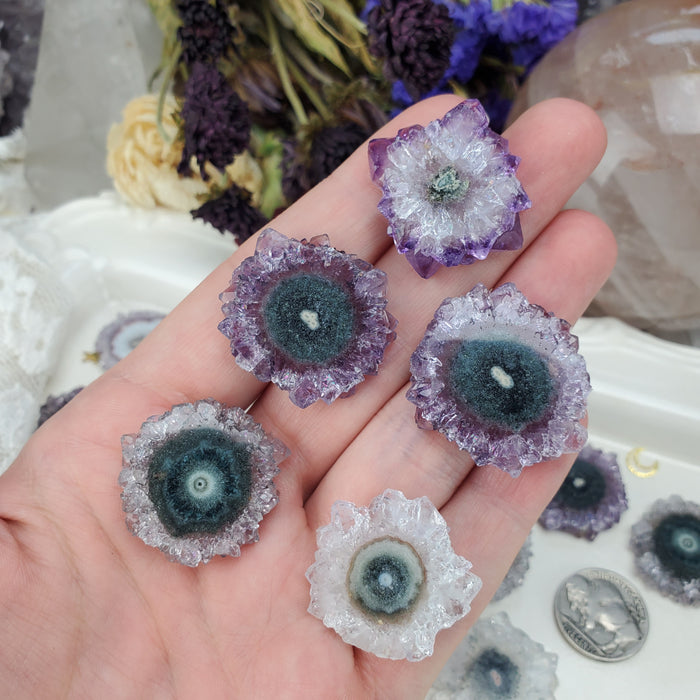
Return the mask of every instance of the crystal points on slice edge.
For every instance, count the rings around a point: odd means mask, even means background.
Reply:
[[[626,493],[616,455],[599,450],[587,444],[579,454],[562,486],[539,518],[540,525],[549,530],[558,530],[591,540],[595,539],[599,533],[612,527],[619,522],[622,514],[628,507]]]
[[[588,433],[579,420],[585,415],[587,398],[591,388],[583,357],[578,354],[578,339],[570,332],[568,323],[528,301],[513,284],[507,283],[491,291],[480,283],[464,296],[446,299],[437,310],[411,360],[411,386],[406,397],[416,405],[416,421],[420,428],[437,430],[470,454],[477,465],[493,464],[513,476],[518,476],[523,467],[582,449]],[[480,379],[473,391],[464,390],[476,369]],[[531,380],[533,376],[543,378],[546,388]]]
[[[441,629],[449,627],[469,612],[471,602],[481,588],[481,580],[471,572],[471,563],[454,553],[445,521],[426,497],[409,500],[399,491],[389,489],[372,501],[369,507],[358,507],[349,502],[339,501],[332,506],[330,523],[317,531],[317,550],[314,561],[305,574],[311,585],[309,612],[338,633],[345,642],[383,658],[418,661],[432,654],[436,634]],[[391,586],[397,579],[395,571],[403,571],[398,593],[387,591],[376,596],[377,604],[365,605],[357,600],[355,578],[350,582],[350,573],[356,574],[357,566],[366,577],[363,585],[374,590]],[[358,551],[364,559],[358,563]]]
[[[396,320],[386,310],[386,274],[355,256],[341,252],[329,245],[328,236],[319,236],[308,241],[291,239],[272,229],[266,229],[258,238],[255,254],[243,261],[233,274],[230,286],[220,296],[225,317],[218,328],[230,341],[231,351],[237,363],[262,381],[271,381],[288,392],[293,403],[303,409],[320,399],[328,403],[352,393],[365,376],[377,373],[387,345],[394,339]]]
[[[373,180],[383,191],[378,208],[388,221],[388,234],[392,236],[398,250],[423,278],[431,277],[440,267],[466,264],[485,259],[492,250],[514,250],[520,248],[523,241],[518,213],[530,207],[531,203],[515,175],[520,159],[508,152],[507,141],[488,127],[488,116],[477,100],[466,100],[451,110],[442,118],[429,123],[425,128],[417,125],[401,129],[396,137],[371,140],[369,147],[370,172]]]
[[[240,408],[225,406],[211,399],[175,406],[165,414],[149,418],[138,433],[122,436],[123,467],[118,480],[122,489],[122,504],[128,529],[150,546],[160,549],[170,560],[194,567],[216,556],[239,556],[241,545],[257,541],[260,520],[279,502],[273,478],[279,471],[278,464],[286,458],[288,450],[281,442],[268,436],[254,419]],[[244,481],[229,478],[228,474],[238,468],[222,456],[227,441],[233,444],[233,457],[245,453],[245,466],[250,471]],[[167,454],[169,442],[186,433],[195,434],[194,440],[187,440],[177,450],[190,451],[189,455]],[[165,479],[164,490],[157,496],[149,492],[155,479]],[[157,455],[166,468],[154,476],[152,464]],[[197,459],[202,468],[196,474],[186,465]],[[158,512],[170,508],[170,515],[161,520]],[[221,438],[210,445],[209,433],[215,433]],[[222,497],[221,482],[228,479],[228,489]],[[230,518],[219,511],[231,507]]]
[[[668,498],[655,501],[641,519],[633,526],[630,544],[638,571],[644,580],[662,594],[678,603],[696,607],[700,606],[700,504],[685,500],[676,494]]]

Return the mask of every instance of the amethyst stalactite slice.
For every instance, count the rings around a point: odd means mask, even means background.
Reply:
[[[329,404],[338,398],[351,394],[366,375],[376,374],[386,347],[394,338],[395,319],[386,311],[386,274],[353,255],[342,252],[330,246],[326,235],[308,241],[291,239],[272,229],[266,229],[259,237],[254,255],[244,260],[234,272],[229,288],[220,295],[225,316],[218,329],[230,340],[232,354],[239,365],[262,381],[270,381],[289,393],[291,401],[303,409],[320,399]]]
[[[388,230],[398,250],[424,279],[431,276],[442,266],[453,266],[485,259],[492,250],[514,250],[521,247],[523,241],[519,213],[532,205],[515,174],[520,159],[508,152],[507,141],[488,127],[488,116],[477,100],[466,100],[440,118],[424,127],[417,125],[399,130],[397,137],[376,139],[369,143],[370,172],[373,180],[383,191],[377,208],[388,220]]]
[[[557,655],[546,651],[543,645],[533,640],[522,630],[513,626],[506,613],[502,612],[490,617],[481,617],[454,653],[427,695],[427,700],[436,700],[444,698],[476,698],[480,700],[500,698],[536,698],[540,700],[554,700],[554,691],[558,684],[556,673],[558,661]]]
[[[569,332],[569,323],[530,303],[510,282],[491,291],[479,284],[463,297],[446,299],[438,309],[421,342],[411,358],[411,386],[406,397],[416,405],[416,420],[420,428],[437,430],[470,454],[477,465],[493,464],[516,478],[523,467],[580,450],[586,442],[587,432],[580,422],[586,411],[586,400],[591,388],[584,360],[578,353],[578,339]]]
[[[628,507],[625,490],[616,456],[612,453],[606,453],[587,444],[577,458],[559,490],[540,517],[539,524],[547,530],[559,530],[591,540],[595,539],[599,533],[612,527],[619,522],[622,514]]]
[[[654,587],[663,595],[681,604],[696,607],[700,606],[700,504],[685,500],[676,494],[668,498],[655,501],[639,522],[633,526],[630,546],[634,554],[638,572],[648,584]]]
[[[317,549],[314,562],[305,573],[310,583],[310,603],[308,611],[338,633],[345,642],[382,658],[418,661],[432,655],[436,636],[441,629],[448,628],[469,612],[471,603],[481,588],[481,580],[471,570],[471,563],[454,552],[448,533],[447,524],[433,504],[425,497],[409,500],[399,491],[388,489],[364,508],[342,500],[332,506],[330,523],[317,531]]]
[[[278,464],[286,458],[288,450],[281,442],[268,436],[252,417],[238,407],[228,407],[210,399],[175,406],[168,412],[148,419],[137,434],[124,435],[122,439],[123,467],[119,479],[122,490],[122,504],[128,529],[147,544],[163,551],[170,560],[194,567],[216,556],[239,556],[242,545],[257,541],[260,520],[279,502],[273,478],[279,471]]]
[[[116,319],[102,328],[95,342],[95,348],[100,366],[105,370],[109,369],[125,357],[156,327],[166,315],[160,312],[147,310],[142,310],[119,314]]]

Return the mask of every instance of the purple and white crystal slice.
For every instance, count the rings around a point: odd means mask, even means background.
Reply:
[[[591,540],[595,539],[599,533],[610,528],[620,521],[621,515],[628,507],[627,498],[616,455],[612,453],[606,453],[587,444],[579,454],[565,480],[557,493],[539,518],[540,525],[549,530],[559,530]]]
[[[634,554],[637,569],[644,580],[662,594],[678,603],[695,607],[700,606],[700,504],[685,500],[676,494],[668,498],[655,501],[639,522],[633,526],[630,546]]]
[[[466,100],[451,110],[442,118],[429,123],[426,127],[417,125],[401,129],[396,137],[371,140],[369,147],[370,172],[373,181],[383,189],[378,208],[388,221],[388,234],[392,236],[398,249],[423,278],[431,277],[441,265],[453,266],[485,259],[492,250],[515,250],[521,247],[523,240],[518,213],[530,207],[531,203],[515,175],[520,159],[509,153],[507,141],[488,127],[488,117],[478,100]]]
[[[426,697],[426,700],[493,700],[500,698],[515,698],[545,700],[553,700],[557,683],[556,671],[558,660],[557,655],[546,651],[543,645],[534,641],[523,631],[513,626],[506,613],[502,612],[488,618],[480,619],[451,657]]]
[[[71,390],[55,396],[50,394],[44,403],[41,407],[37,424],[37,428],[58,412],[62,408],[74,398],[84,387],[80,386]]]
[[[471,563],[455,554],[451,544],[446,523],[434,505],[425,497],[409,500],[401,492],[388,489],[367,507],[359,507],[341,500],[333,505],[330,524],[318,529],[315,561],[305,573],[311,585],[309,612],[338,633],[345,642],[383,658],[418,661],[432,654],[436,635],[439,630],[449,627],[469,612],[471,603],[481,587],[481,580],[471,572]]]
[[[530,561],[532,554],[532,536],[530,533],[513,561],[505,577],[491,600],[492,603],[497,602],[508,596],[514,590],[522,585],[529,569]]]
[[[257,541],[260,520],[279,502],[273,478],[279,471],[278,464],[288,456],[288,450],[281,442],[268,436],[252,417],[238,407],[228,407],[210,399],[175,406],[165,414],[149,418],[138,433],[122,436],[123,468],[119,477],[127,528],[147,544],[163,551],[170,560],[194,567],[216,556],[239,556],[241,545]]]
[[[166,315],[155,311],[133,311],[128,313],[118,315],[116,319],[101,329],[95,343],[95,351],[98,355],[100,366],[105,370],[109,369],[131,352]]]
[[[416,421],[421,428],[437,430],[470,454],[477,465],[493,464],[514,477],[526,466],[557,457],[563,453],[579,451],[586,442],[587,432],[579,420],[585,415],[587,398],[591,388],[583,357],[578,354],[578,339],[569,332],[570,324],[526,300],[513,284],[509,283],[490,291],[481,283],[463,297],[446,299],[437,310],[411,360],[412,385],[406,396],[416,405]]]
[[[329,245],[328,236],[319,236],[308,241],[291,239],[272,229],[266,229],[259,237],[254,255],[244,260],[234,272],[230,286],[220,296],[225,317],[218,327],[230,341],[231,351],[238,364],[262,381],[270,381],[289,393],[293,403],[303,409],[321,398],[326,403],[351,394],[366,375],[376,374],[386,347],[394,338],[396,321],[386,310],[386,274],[353,255],[342,252]]]

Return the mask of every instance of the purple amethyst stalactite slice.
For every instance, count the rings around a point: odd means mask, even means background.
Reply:
[[[98,356],[100,365],[104,370],[108,370],[133,350],[158,324],[166,315],[156,311],[133,311],[128,313],[118,315],[116,319],[102,328],[95,342],[95,351]]]
[[[700,504],[685,500],[675,494],[668,498],[655,501],[639,522],[633,526],[630,546],[634,554],[637,570],[645,581],[665,596],[680,604],[700,607]]]
[[[305,408],[320,399],[328,403],[353,392],[366,375],[376,374],[386,347],[394,338],[395,319],[386,311],[386,274],[353,255],[343,253],[330,246],[325,235],[308,241],[291,239],[272,229],[266,229],[259,237],[254,255],[244,260],[234,272],[229,288],[220,295],[225,316],[218,329],[230,340],[232,354],[239,365],[262,381],[271,381],[290,394],[290,398],[295,405]]]
[[[586,442],[587,432],[580,422],[586,411],[586,400],[591,388],[584,360],[578,353],[578,339],[569,332],[569,324],[528,300],[509,282],[491,291],[480,283],[463,297],[446,299],[438,309],[421,342],[411,358],[411,386],[406,397],[416,405],[416,421],[420,427],[436,429],[471,455],[477,465],[492,464],[516,477],[523,467],[580,450]]]
[[[369,146],[370,171],[373,181],[383,190],[378,208],[388,221],[388,230],[398,249],[423,278],[431,277],[442,265],[453,266],[485,259],[492,250],[514,250],[521,247],[523,240],[518,213],[530,207],[531,203],[515,174],[520,159],[509,153],[507,141],[488,127],[488,117],[478,100],[466,100],[439,119],[424,127],[417,125],[400,130],[395,138],[374,139]]]
[[[281,442],[267,435],[251,416],[238,407],[228,407],[210,399],[174,406],[169,412],[147,419],[138,433],[122,436],[123,468],[118,479],[122,489],[122,504],[128,529],[150,546],[160,549],[170,560],[194,567],[207,562],[215,556],[239,556],[242,545],[258,541],[259,522],[279,502],[273,478],[279,471],[278,464],[288,456],[288,450]]]
[[[628,507],[627,498],[616,455],[612,453],[606,453],[587,444],[577,458],[559,490],[540,517],[539,524],[547,530],[559,530],[591,540],[595,539],[599,533],[612,527],[619,522],[622,514]]]

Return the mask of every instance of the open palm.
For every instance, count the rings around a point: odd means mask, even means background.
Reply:
[[[484,262],[441,271],[422,281],[394,248],[376,206],[380,194],[369,179],[366,148],[361,148],[337,171],[271,224],[294,239],[329,233],[331,244],[375,264],[389,274],[389,311],[398,318],[397,339],[389,347],[379,374],[366,380],[352,398],[299,410],[277,387],[264,385],[238,368],[216,326],[222,315],[217,296],[228,284],[232,270],[255,249],[250,240],[173,311],[133,353],[89,387],[37,431],[11,469],[0,478],[0,685],[8,697],[361,698],[421,698],[445,661],[487,603],[538,516],[563,479],[574,455],[527,468],[517,480],[492,467],[475,468],[469,457],[437,433],[416,429],[413,406],[405,399],[409,359],[442,299],[463,294],[480,281],[490,287],[511,280],[533,301],[573,323],[606,278],[614,259],[614,240],[603,223],[582,212],[559,210],[598,161],[606,143],[602,126],[587,107],[559,99],[538,105],[520,118],[507,133],[512,152],[522,157],[518,175],[534,204],[522,217],[525,241],[522,251],[495,253]],[[314,558],[316,528],[328,522],[331,504],[340,498],[364,505],[389,486],[413,498],[426,494],[448,520],[456,552],[469,559],[485,584],[466,619],[438,635],[434,657],[419,663],[382,660],[354,649],[306,611],[310,595],[304,573]],[[218,558],[193,570],[174,563],[130,534],[125,527],[117,481],[121,465],[120,435],[137,432],[143,420],[176,404],[210,397],[229,405],[248,406],[264,429],[292,449],[276,480],[281,502],[261,523],[260,542],[244,547],[240,558]],[[391,136],[401,127],[440,117],[459,100],[445,96],[420,103],[395,119],[380,135]]]

